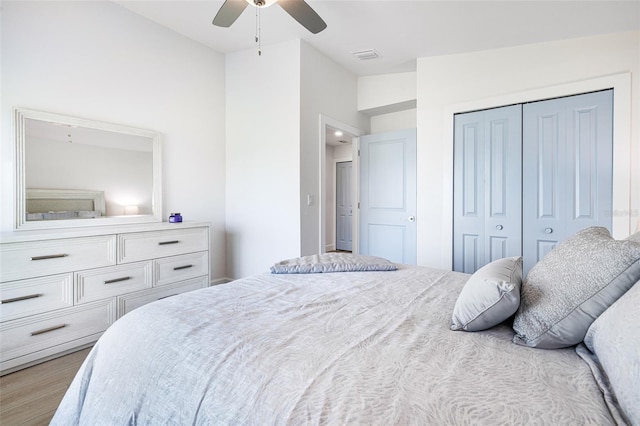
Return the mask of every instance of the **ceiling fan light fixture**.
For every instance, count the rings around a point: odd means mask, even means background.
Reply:
[[[267,7],[277,2],[277,0],[246,0],[247,3],[255,7],[257,7],[262,8]]]

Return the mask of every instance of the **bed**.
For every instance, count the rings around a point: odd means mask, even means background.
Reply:
[[[415,266],[395,265],[391,269],[383,258],[377,268],[355,255],[343,262],[339,256],[293,259],[286,268],[157,301],[128,313],[108,329],[88,355],[52,420],[53,425],[85,424],[98,425],[150,424],[197,425],[372,424],[390,425],[527,424],[581,425],[640,424],[638,407],[640,328],[640,285],[634,285],[640,278],[640,242],[624,241],[626,281],[580,337],[580,343],[554,349],[531,347],[520,316],[528,314],[522,307],[541,295],[527,293],[526,286],[534,287],[533,279],[517,282],[518,258],[491,264],[472,275]],[[488,282],[487,273],[500,274],[516,285],[494,293],[497,302],[479,307],[484,320],[455,323],[469,313],[460,307],[465,295],[472,294],[471,305],[479,301],[477,293],[465,291],[474,281]],[[509,293],[518,293],[517,302],[505,296]],[[596,293],[611,291],[610,282]]]
[[[104,216],[106,212],[104,192],[100,191],[65,189],[51,189],[27,188],[25,197],[26,217],[26,221],[54,220],[58,220],[88,218],[96,218]]]

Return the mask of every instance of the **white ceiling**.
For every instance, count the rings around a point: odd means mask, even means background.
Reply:
[[[306,0],[327,24],[328,28],[315,36],[306,30],[276,4],[261,10],[262,55],[268,54],[268,45],[300,38],[357,75],[371,75],[398,72],[415,71],[416,58],[457,53],[640,29],[640,0],[615,1],[611,0],[526,1],[516,0],[488,1],[477,0],[467,1],[449,0],[445,1],[423,0],[406,1],[358,0]],[[215,27],[210,23],[224,1],[160,0],[126,1],[118,0],[118,4],[222,53],[248,49],[258,49],[255,43],[256,23],[255,8],[249,6],[230,28]],[[363,61],[352,56],[351,52],[374,48],[381,54],[381,58]]]

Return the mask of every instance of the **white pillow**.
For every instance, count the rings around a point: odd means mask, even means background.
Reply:
[[[496,260],[486,265],[474,273],[464,286],[455,304],[451,324],[451,330],[478,331],[490,328],[501,323],[510,317],[517,311],[520,301],[520,291],[522,279],[522,257],[511,257]]]

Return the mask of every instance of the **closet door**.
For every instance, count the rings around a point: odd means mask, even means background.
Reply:
[[[602,226],[612,229],[612,163],[613,147],[612,106],[613,90],[598,92],[525,104],[523,110],[523,265],[525,273],[557,244],[587,226]]]
[[[521,228],[521,200],[522,196],[521,159],[521,105],[510,106],[455,115],[454,147],[454,171],[453,270],[463,272],[472,273],[489,262],[504,257],[522,255]]]

